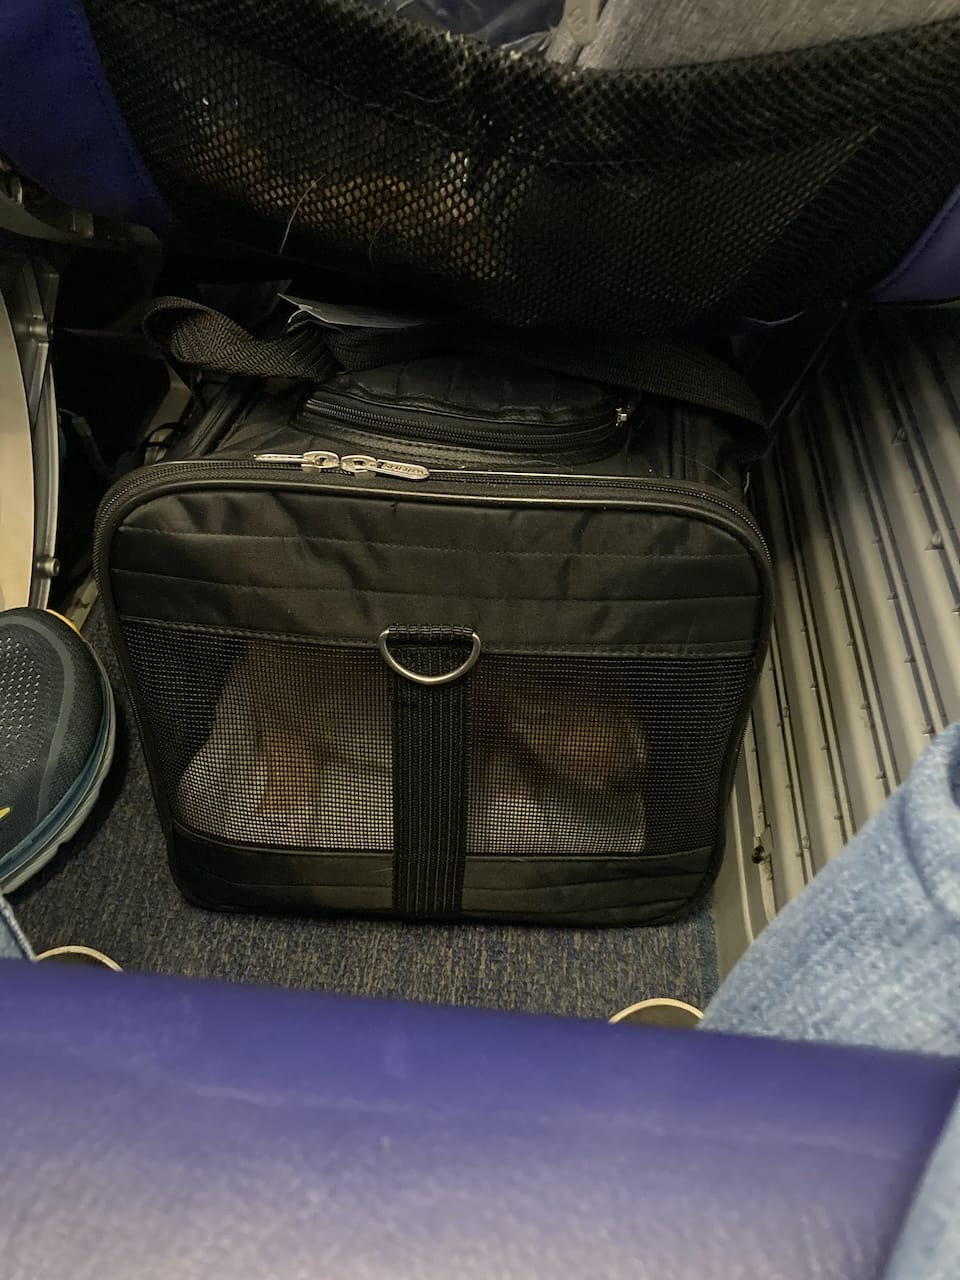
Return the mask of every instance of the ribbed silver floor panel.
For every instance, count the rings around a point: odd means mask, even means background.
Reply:
[[[897,786],[931,737],[960,715],[960,311],[869,316],[852,325],[792,414],[756,485],[756,509],[774,552],[777,599],[774,635],[739,768],[729,822],[728,864],[718,890],[718,919],[733,954],[833,856]],[[743,937],[732,922],[739,905]]]

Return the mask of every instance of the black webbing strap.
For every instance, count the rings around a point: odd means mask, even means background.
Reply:
[[[668,397],[735,416],[757,428],[757,453],[765,446],[766,417],[758,398],[739,373],[723,361],[692,344],[673,338],[628,338],[591,335],[554,335],[534,332],[510,333],[466,325],[424,325],[396,330],[324,330],[314,324],[295,325],[273,339],[256,338],[222,314],[189,300],[162,296],[149,306],[143,321],[148,336],[180,362],[226,372],[325,381],[335,369],[334,360],[353,372],[445,352],[466,352],[529,364],[620,388]]]
[[[149,306],[143,318],[143,328],[148,337],[180,363],[223,372],[267,378],[275,377],[324,382],[336,369],[323,332],[315,325],[304,325],[291,328],[274,338],[258,338],[220,312],[193,301],[175,297],[160,297]]]
[[[736,416],[762,429],[767,423],[760,401],[738,371],[705,350],[679,339],[654,337],[628,339],[590,335],[556,335],[528,332],[510,334],[482,328],[425,325],[395,331],[331,330],[327,343],[335,359],[349,371],[359,371],[446,351],[468,352],[498,359],[523,362],[560,373],[622,388],[675,399]]]
[[[393,713],[393,821],[394,835],[393,908],[406,916],[453,916],[459,912],[462,902],[466,805],[465,728],[467,676],[442,685],[424,685],[392,672],[391,698]],[[390,628],[389,651],[399,665],[415,675],[443,676],[461,666],[471,650],[470,628],[440,627],[408,628]]]

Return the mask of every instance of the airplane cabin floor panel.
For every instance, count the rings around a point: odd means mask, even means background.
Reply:
[[[924,312],[880,312],[861,316],[845,333],[792,414],[758,477],[754,503],[774,555],[777,601],[773,639],[736,777],[728,827],[728,855],[715,900],[720,976],[763,925],[821,869],[897,787],[931,738],[960,716],[960,311],[946,308]]]

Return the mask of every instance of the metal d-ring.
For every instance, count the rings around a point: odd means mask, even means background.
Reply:
[[[466,675],[474,666],[478,660],[481,650],[481,640],[476,632],[470,632],[471,651],[462,664],[450,672],[442,675],[424,675],[410,670],[398,662],[389,651],[388,643],[391,633],[391,628],[387,628],[378,635],[378,647],[385,662],[395,673],[415,683],[426,686],[436,686],[448,684]]]

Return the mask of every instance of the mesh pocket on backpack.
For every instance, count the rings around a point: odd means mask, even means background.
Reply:
[[[753,670],[751,657],[589,657],[485,654],[467,680],[463,725],[466,782],[464,852],[467,857],[605,857],[658,855],[711,846],[715,840],[728,748]],[[375,650],[338,648],[283,638],[250,637],[130,622],[123,628],[160,780],[177,821],[215,840],[319,852],[389,853],[393,850],[394,762],[392,676]]]
[[[445,37],[340,0],[86,0],[85,7],[114,92],[149,171],[175,214],[198,229],[338,269],[394,277],[506,324],[633,333],[688,326],[707,314],[782,316],[876,282],[929,224],[956,184],[960,95],[956,93],[960,24],[956,19],[766,56],[623,73],[563,72],[553,65]]]

